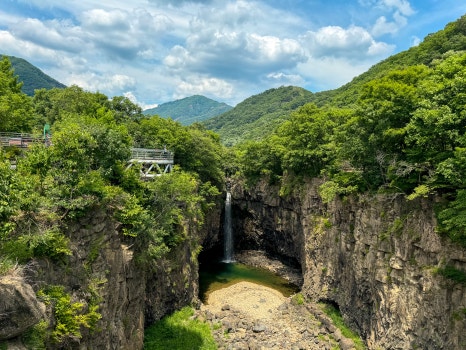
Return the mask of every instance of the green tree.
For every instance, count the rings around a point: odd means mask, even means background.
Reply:
[[[466,147],[465,141],[466,115],[464,108],[466,104],[466,54],[452,54],[447,56],[445,60],[440,61],[435,64],[430,75],[422,81],[419,88],[422,98],[407,127],[407,134],[406,138],[409,148],[406,152],[411,163],[424,164],[426,169],[423,180],[432,188],[445,187],[455,188],[459,180],[465,176],[464,167],[460,165],[464,158],[463,148]]]
[[[34,125],[32,114],[32,108],[31,99],[26,95],[21,92],[21,88],[22,84],[14,74],[14,71],[8,58],[5,55],[0,62],[0,131],[21,132],[31,132]]]

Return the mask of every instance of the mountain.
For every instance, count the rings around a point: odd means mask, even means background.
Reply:
[[[8,56],[16,75],[20,78],[19,79],[23,84],[22,91],[26,94],[30,96],[34,96],[34,90],[43,88],[47,89],[58,88],[65,88],[65,85],[52,78],[30,63],[24,59],[12,56]]]
[[[166,118],[170,117],[174,120],[178,121],[183,125],[187,125],[209,119],[226,112],[234,108],[224,103],[220,103],[216,101],[200,95],[196,95],[171,102],[164,103],[154,108],[148,109],[143,112],[146,115],[157,115]]]
[[[248,98],[226,113],[210,119],[203,122],[207,129],[213,130],[220,135],[222,142],[226,145],[231,146],[246,140],[256,140],[268,135],[281,123],[288,118],[290,113],[311,100],[313,93],[299,87],[291,86],[277,88],[271,89]]]
[[[289,117],[290,113],[305,103],[314,103],[319,107],[327,105],[350,108],[354,106],[364,85],[369,82],[382,77],[390,71],[420,64],[429,65],[436,60],[440,59],[449,52],[466,51],[466,14],[456,21],[450,23],[442,30],[427,36],[419,45],[392,56],[374,65],[367,71],[356,77],[350,82],[337,89],[313,93],[298,87],[284,87],[268,90],[260,94],[251,97],[240,103],[234,108],[228,112],[203,122],[207,128],[216,132],[220,135],[223,143],[229,146],[249,140],[257,140],[269,135],[273,129]]]

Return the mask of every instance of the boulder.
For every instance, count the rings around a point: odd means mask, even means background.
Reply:
[[[45,305],[38,300],[31,286],[21,277],[5,276],[0,277],[0,340],[7,340],[19,336],[32,326],[38,323],[41,319],[45,318]]]

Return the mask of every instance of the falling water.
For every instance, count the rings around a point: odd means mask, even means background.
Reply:
[[[234,262],[233,251],[233,237],[231,217],[231,193],[227,192],[225,204],[224,228],[224,258],[223,262],[228,263]]]

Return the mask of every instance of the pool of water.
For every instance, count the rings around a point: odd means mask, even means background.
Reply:
[[[286,297],[299,292],[299,287],[272,273],[267,270],[253,267],[238,263],[208,262],[203,262],[200,266],[199,278],[200,290],[199,296],[202,302],[206,302],[209,294],[213,291],[227,287],[239,282],[244,281],[252,282],[278,290]]]

